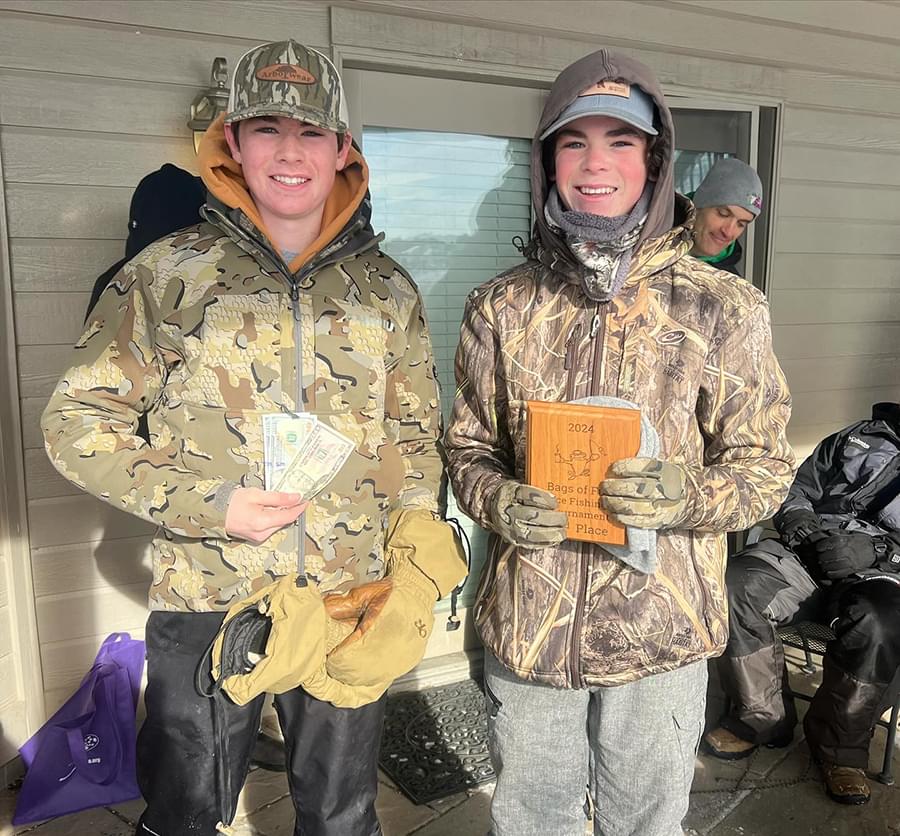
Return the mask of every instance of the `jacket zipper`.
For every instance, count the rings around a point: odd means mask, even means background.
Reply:
[[[299,282],[295,276],[288,279],[293,323],[292,327],[295,346],[295,365],[297,380],[297,389],[295,403],[302,410],[305,406],[303,399],[303,377],[302,354],[302,320],[299,301]],[[305,570],[305,544],[306,528],[304,511],[298,518],[297,569],[297,578],[296,583],[299,588],[309,585]]]
[[[602,311],[602,303],[597,303],[591,325],[590,338],[594,342],[593,355],[590,383],[590,392],[591,396],[601,394],[601,378],[606,326],[606,320],[605,311]]]
[[[583,327],[581,322],[576,322],[572,328],[565,344],[566,348],[564,363],[564,368],[567,372],[567,377],[565,391],[565,401],[569,402],[574,399],[575,393],[575,379],[576,375],[575,362],[578,346],[578,342],[582,333]]]
[[[579,575],[576,583],[580,593],[576,596],[572,630],[573,637],[570,656],[570,667],[573,687],[584,688],[581,666],[580,652],[584,613],[587,602],[589,575],[588,546],[579,542]],[[593,342],[593,352],[589,390],[590,395],[600,395],[600,374],[602,366],[606,318],[601,307],[601,303],[597,303],[591,323],[588,339]],[[567,363],[569,360],[569,354],[567,350]]]

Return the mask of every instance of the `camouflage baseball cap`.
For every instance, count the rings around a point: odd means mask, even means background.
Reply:
[[[225,124],[260,116],[287,116],[338,133],[348,131],[348,117],[341,79],[334,65],[322,54],[293,40],[262,44],[248,51],[239,59],[234,72]]]

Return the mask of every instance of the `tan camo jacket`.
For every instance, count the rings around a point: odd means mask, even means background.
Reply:
[[[727,641],[728,625],[724,576],[726,553],[725,532],[745,528],[776,511],[791,482],[795,460],[785,436],[791,400],[772,346],[767,302],[750,284],[689,257],[693,211],[687,199],[674,197],[672,165],[673,123],[660,90],[639,65],[603,50],[564,70],[549,97],[535,136],[539,136],[580,92],[604,78],[639,84],[655,99],[660,119],[658,144],[664,155],[643,232],[623,287],[608,303],[592,302],[582,288],[579,266],[563,241],[547,224],[542,209],[549,184],[540,140],[532,147],[532,193],[536,222],[525,263],[481,286],[467,300],[456,361],[457,395],[446,439],[449,475],[460,508],[490,530],[489,506],[494,493],[503,479],[525,480],[526,400],[561,402],[592,395],[616,396],[638,404],[660,434],[660,458],[684,464],[688,472],[689,519],[680,529],[659,531],[657,570],[649,576],[634,570],[596,545],[568,540],[553,548],[522,551],[492,535],[475,611],[477,629],[488,648],[519,677],[565,687],[618,685],[719,654]]]
[[[223,610],[279,576],[302,568],[326,590],[350,588],[383,575],[383,542],[388,512],[401,506],[437,510],[442,478],[439,399],[429,334],[417,288],[392,260],[380,252],[370,226],[364,161],[358,156],[337,186],[355,203],[329,209],[333,230],[323,248],[292,271],[272,251],[247,211],[211,200],[206,222],[156,242],[127,264],[101,298],[44,413],[42,423],[49,457],[64,476],[110,504],[159,526],[154,543],[150,608],[192,611]],[[298,524],[279,531],[260,546],[228,539],[224,530],[225,510],[234,485],[264,487],[262,414],[285,410],[310,412],[356,442],[356,450],[333,481],[304,514],[305,538]],[[134,435],[139,414],[148,411],[151,444]],[[244,181],[234,171],[227,175],[237,195]],[[213,182],[213,191],[240,203]]]

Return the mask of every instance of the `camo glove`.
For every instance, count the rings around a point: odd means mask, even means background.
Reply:
[[[603,507],[610,513],[614,520],[624,525],[653,530],[677,527],[686,520],[688,512],[685,469],[681,465],[657,459],[634,457],[620,460],[612,464],[610,471],[613,478],[606,478],[600,485]]]
[[[556,545],[566,539],[567,518],[564,512],[557,510],[557,500],[550,492],[512,480],[503,481],[491,500],[490,515],[493,529],[506,541],[524,549],[539,549]]]

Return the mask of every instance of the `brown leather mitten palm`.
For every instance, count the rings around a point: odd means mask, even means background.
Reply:
[[[410,509],[392,517],[387,536],[388,573],[384,578],[358,587],[343,595],[325,595],[325,608],[333,624],[327,630],[329,643],[343,631],[353,629],[328,655],[326,666],[331,677],[347,685],[386,690],[395,679],[411,670],[422,659],[434,621],[433,609],[438,598],[447,593],[466,575],[466,564],[461,547],[452,528],[428,511]]]
[[[346,684],[368,686],[383,685],[383,691],[398,677],[408,672],[421,660],[434,622],[433,610],[437,597],[434,585],[410,562],[402,558],[391,566],[391,574],[381,580],[358,587],[347,594],[325,596],[326,611],[333,621],[346,627],[354,625],[352,632],[328,655],[326,666],[329,675]]]

